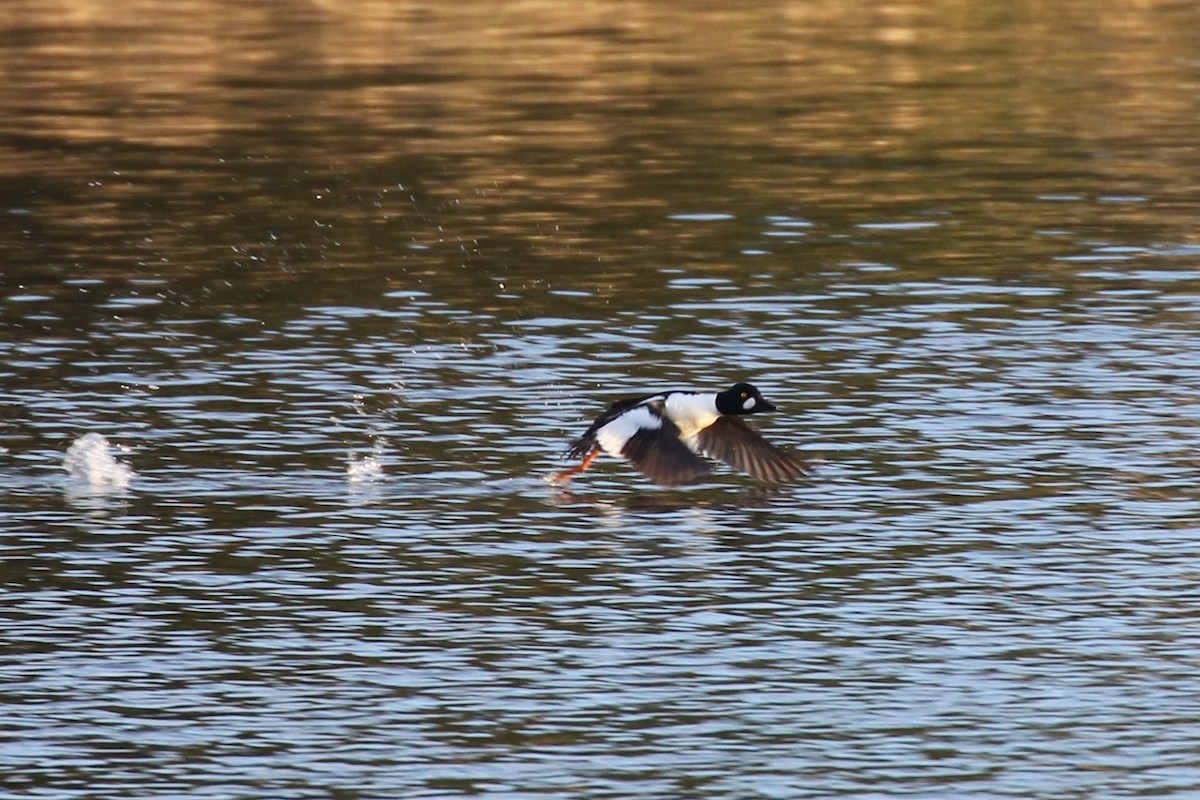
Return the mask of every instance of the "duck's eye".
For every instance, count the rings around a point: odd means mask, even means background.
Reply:
[[[745,400],[749,396],[747,392],[743,391],[742,393],[741,391],[741,399]]]

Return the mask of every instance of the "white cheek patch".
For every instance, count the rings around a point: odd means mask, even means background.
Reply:
[[[628,440],[640,430],[647,429],[660,429],[662,425],[662,420],[643,405],[626,412],[600,429],[596,435],[597,442],[606,453],[610,455],[620,457],[623,449]]]
[[[750,397],[744,401],[742,405],[744,410],[748,411],[753,409],[756,405],[756,400],[754,397]]]

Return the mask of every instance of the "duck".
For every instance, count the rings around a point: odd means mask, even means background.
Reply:
[[[562,486],[588,469],[601,454],[626,459],[649,480],[664,487],[687,484],[711,472],[717,460],[763,481],[787,482],[810,474],[810,466],[797,456],[770,443],[740,418],[747,415],[777,411],[777,407],[766,399],[754,385],[740,381],[724,391],[710,392],[675,390],[616,400],[569,447],[563,457],[582,460],[579,464],[555,474],[550,481]]]

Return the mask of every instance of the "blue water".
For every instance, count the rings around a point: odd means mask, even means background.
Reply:
[[[1200,247],[1195,236],[1193,8],[1057,6],[1061,18],[924,6],[627,8],[604,4],[529,18],[512,10],[379,8],[351,2],[346,10],[228,9],[228,37],[206,35],[214,9],[111,10],[110,24],[28,8],[1,39],[0,142],[8,191],[0,201],[0,574],[3,621],[0,793],[16,798],[531,798],[1196,797],[1200,792],[1199,572],[1200,467]],[[763,435],[818,465],[811,479],[774,487],[721,468],[695,486],[662,490],[611,458],[562,488],[548,483],[566,446],[612,399],[668,388],[718,388],[750,379],[781,409],[753,420]]]

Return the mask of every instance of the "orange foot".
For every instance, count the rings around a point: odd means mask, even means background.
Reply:
[[[574,476],[587,470],[593,462],[602,452],[600,448],[595,448],[586,456],[580,464],[576,466],[558,473],[551,479],[554,484],[563,484],[569,482]]]

